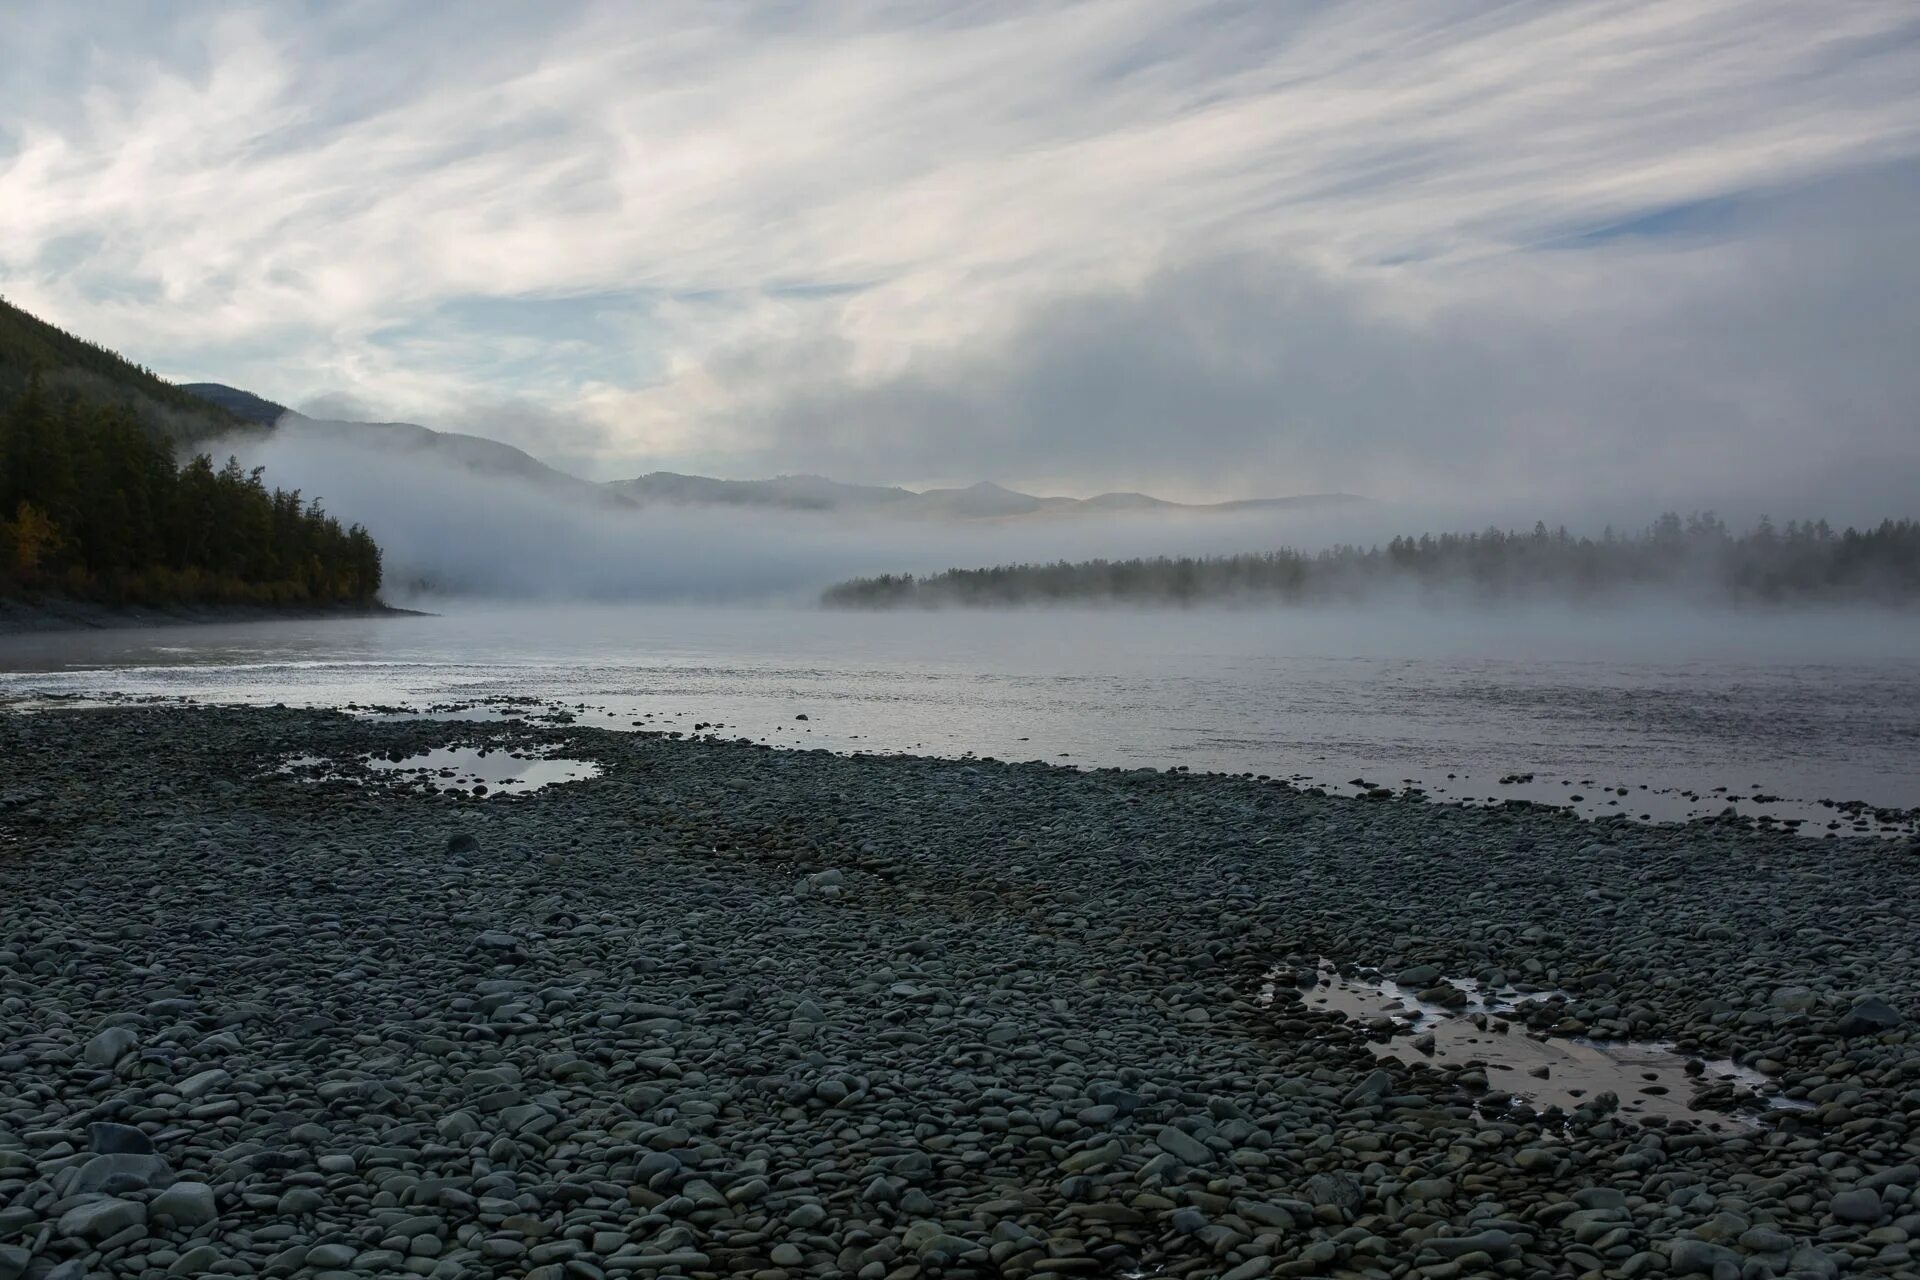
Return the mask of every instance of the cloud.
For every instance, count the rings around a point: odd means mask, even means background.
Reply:
[[[1920,486],[1920,368],[1908,357],[1920,320],[1920,225],[1882,222],[1878,210],[1920,187],[1917,166],[1834,187],[1752,201],[1716,238],[1606,236],[1602,249],[1424,272],[1415,289],[1403,270],[1336,276],[1246,254],[1205,258],[1155,274],[1132,288],[1064,295],[1037,306],[1008,331],[930,354],[876,379],[854,374],[849,349],[749,350],[733,356],[731,383],[757,393],[731,410],[819,469],[839,474],[989,473],[1016,458],[1019,479],[1103,488],[1150,476],[1157,491],[1207,494],[1356,489],[1393,502],[1465,509],[1494,497],[1519,516],[1589,509],[1610,498],[1618,518],[1644,519],[1660,506],[1710,505],[1737,512],[1825,513],[1863,520],[1909,509]]]
[[[1776,426],[1753,389],[1844,365],[1868,384],[1785,388],[1857,457],[1892,448],[1876,405],[1906,394],[1900,361],[1865,362],[1821,330],[1754,316],[1791,300],[1765,277],[1810,257],[1870,290],[1879,248],[1836,244],[1839,228],[1914,220],[1912,188],[1854,183],[1920,156],[1920,26],[1899,0],[1810,9],[1794,0],[1704,0],[1684,5],[1569,3],[1186,4],[1149,0],[997,6],[817,2],[773,7],[665,0],[638,22],[627,5],[405,7],[125,6],[110,14],[44,2],[0,12],[0,44],[16,53],[0,94],[0,292],[166,371],[239,383],[287,403],[335,392],[453,430],[498,401],[538,453],[546,420],[573,424],[548,452],[606,475],[665,464],[738,472],[833,463],[882,480],[1037,479],[1066,485],[1268,489],[1303,478],[1350,488],[1404,489],[1450,459],[1478,459],[1483,490],[1540,486],[1553,470],[1530,453],[1679,448],[1646,422],[1709,419],[1680,475],[1699,477],[1702,455],[1787,449],[1775,471],[1832,453]],[[1705,216],[1833,186],[1849,194],[1751,237]],[[1742,333],[1788,360],[1772,366],[1713,334]],[[1177,447],[1150,429],[1174,420]]]

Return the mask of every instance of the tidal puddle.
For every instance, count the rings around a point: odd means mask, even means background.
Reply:
[[[493,696],[480,699],[432,703],[421,706],[347,703],[344,709],[362,720],[375,723],[385,723],[428,720],[479,723],[501,723],[513,720],[551,721],[556,719],[554,709],[537,699],[520,696]]]
[[[1489,1086],[1488,1113],[1508,1106],[1503,1094],[1538,1111],[1556,1107],[1569,1113],[1610,1092],[1618,1098],[1620,1116],[1642,1120],[1683,1121],[1726,1132],[1752,1130],[1754,1121],[1719,1108],[1757,1103],[1781,1107],[1794,1105],[1768,1096],[1773,1086],[1765,1075],[1730,1061],[1689,1058],[1665,1044],[1540,1035],[1510,1016],[1523,1004],[1562,994],[1548,990],[1489,990],[1470,980],[1436,977],[1426,990],[1449,986],[1466,998],[1455,1007],[1421,1000],[1416,993],[1390,980],[1343,976],[1329,961],[1321,960],[1312,987],[1294,987],[1294,970],[1276,969],[1261,996],[1268,1003],[1295,989],[1306,1007],[1334,1012],[1384,1038],[1369,1042],[1376,1057],[1484,1066]]]
[[[284,762],[280,769],[313,780],[348,779],[370,784],[423,786],[438,791],[457,791],[476,795],[525,794],[552,785],[589,779],[600,775],[601,766],[591,761],[489,747],[451,747],[435,749],[396,759],[389,756],[357,756],[348,767],[322,757],[300,757]]]

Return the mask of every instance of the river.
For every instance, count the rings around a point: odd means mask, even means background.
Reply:
[[[582,723],[744,736],[785,746],[1043,760],[1057,764],[1261,773],[1339,789],[1419,786],[1436,800],[1525,799],[1662,821],[1734,811],[1804,821],[1809,832],[1882,828],[1870,815],[1843,815],[1821,801],[1859,801],[1878,808],[1920,808],[1920,615],[1879,611],[1845,613],[1412,609],[967,611],[876,613],[722,606],[521,607],[447,605],[440,614],[0,637],[0,698],[99,697],[406,707],[527,696],[571,707]]]

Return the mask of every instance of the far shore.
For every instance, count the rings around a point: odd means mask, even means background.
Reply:
[[[61,597],[45,597],[32,600],[0,599],[0,636],[173,626],[385,616],[432,616],[419,611],[398,608],[380,603],[276,606],[245,604],[183,603],[168,605],[120,605]]]

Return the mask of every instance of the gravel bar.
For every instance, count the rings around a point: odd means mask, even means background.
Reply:
[[[1920,851],[1903,839],[1812,840],[1728,822],[1646,827],[1531,807],[1483,809],[1320,795],[1253,779],[816,752],[528,723],[373,722],[323,710],[153,707],[0,714],[0,1279],[199,1276],[567,1278],[1057,1276],[1661,1277],[1916,1276],[1920,1215]],[[1772,1082],[1766,1099],[1700,1078],[1699,1122],[1629,1120],[1613,1094],[1539,1111],[1476,1062],[1375,1054],[1377,1031],[1300,998],[1321,958],[1449,993],[1444,975],[1548,993],[1516,1008],[1510,1033],[1660,1042],[1700,1059],[1730,1059]],[[449,747],[532,750],[595,762],[600,776],[516,796],[438,791],[353,762]],[[310,755],[342,762],[323,778],[280,768]]]

